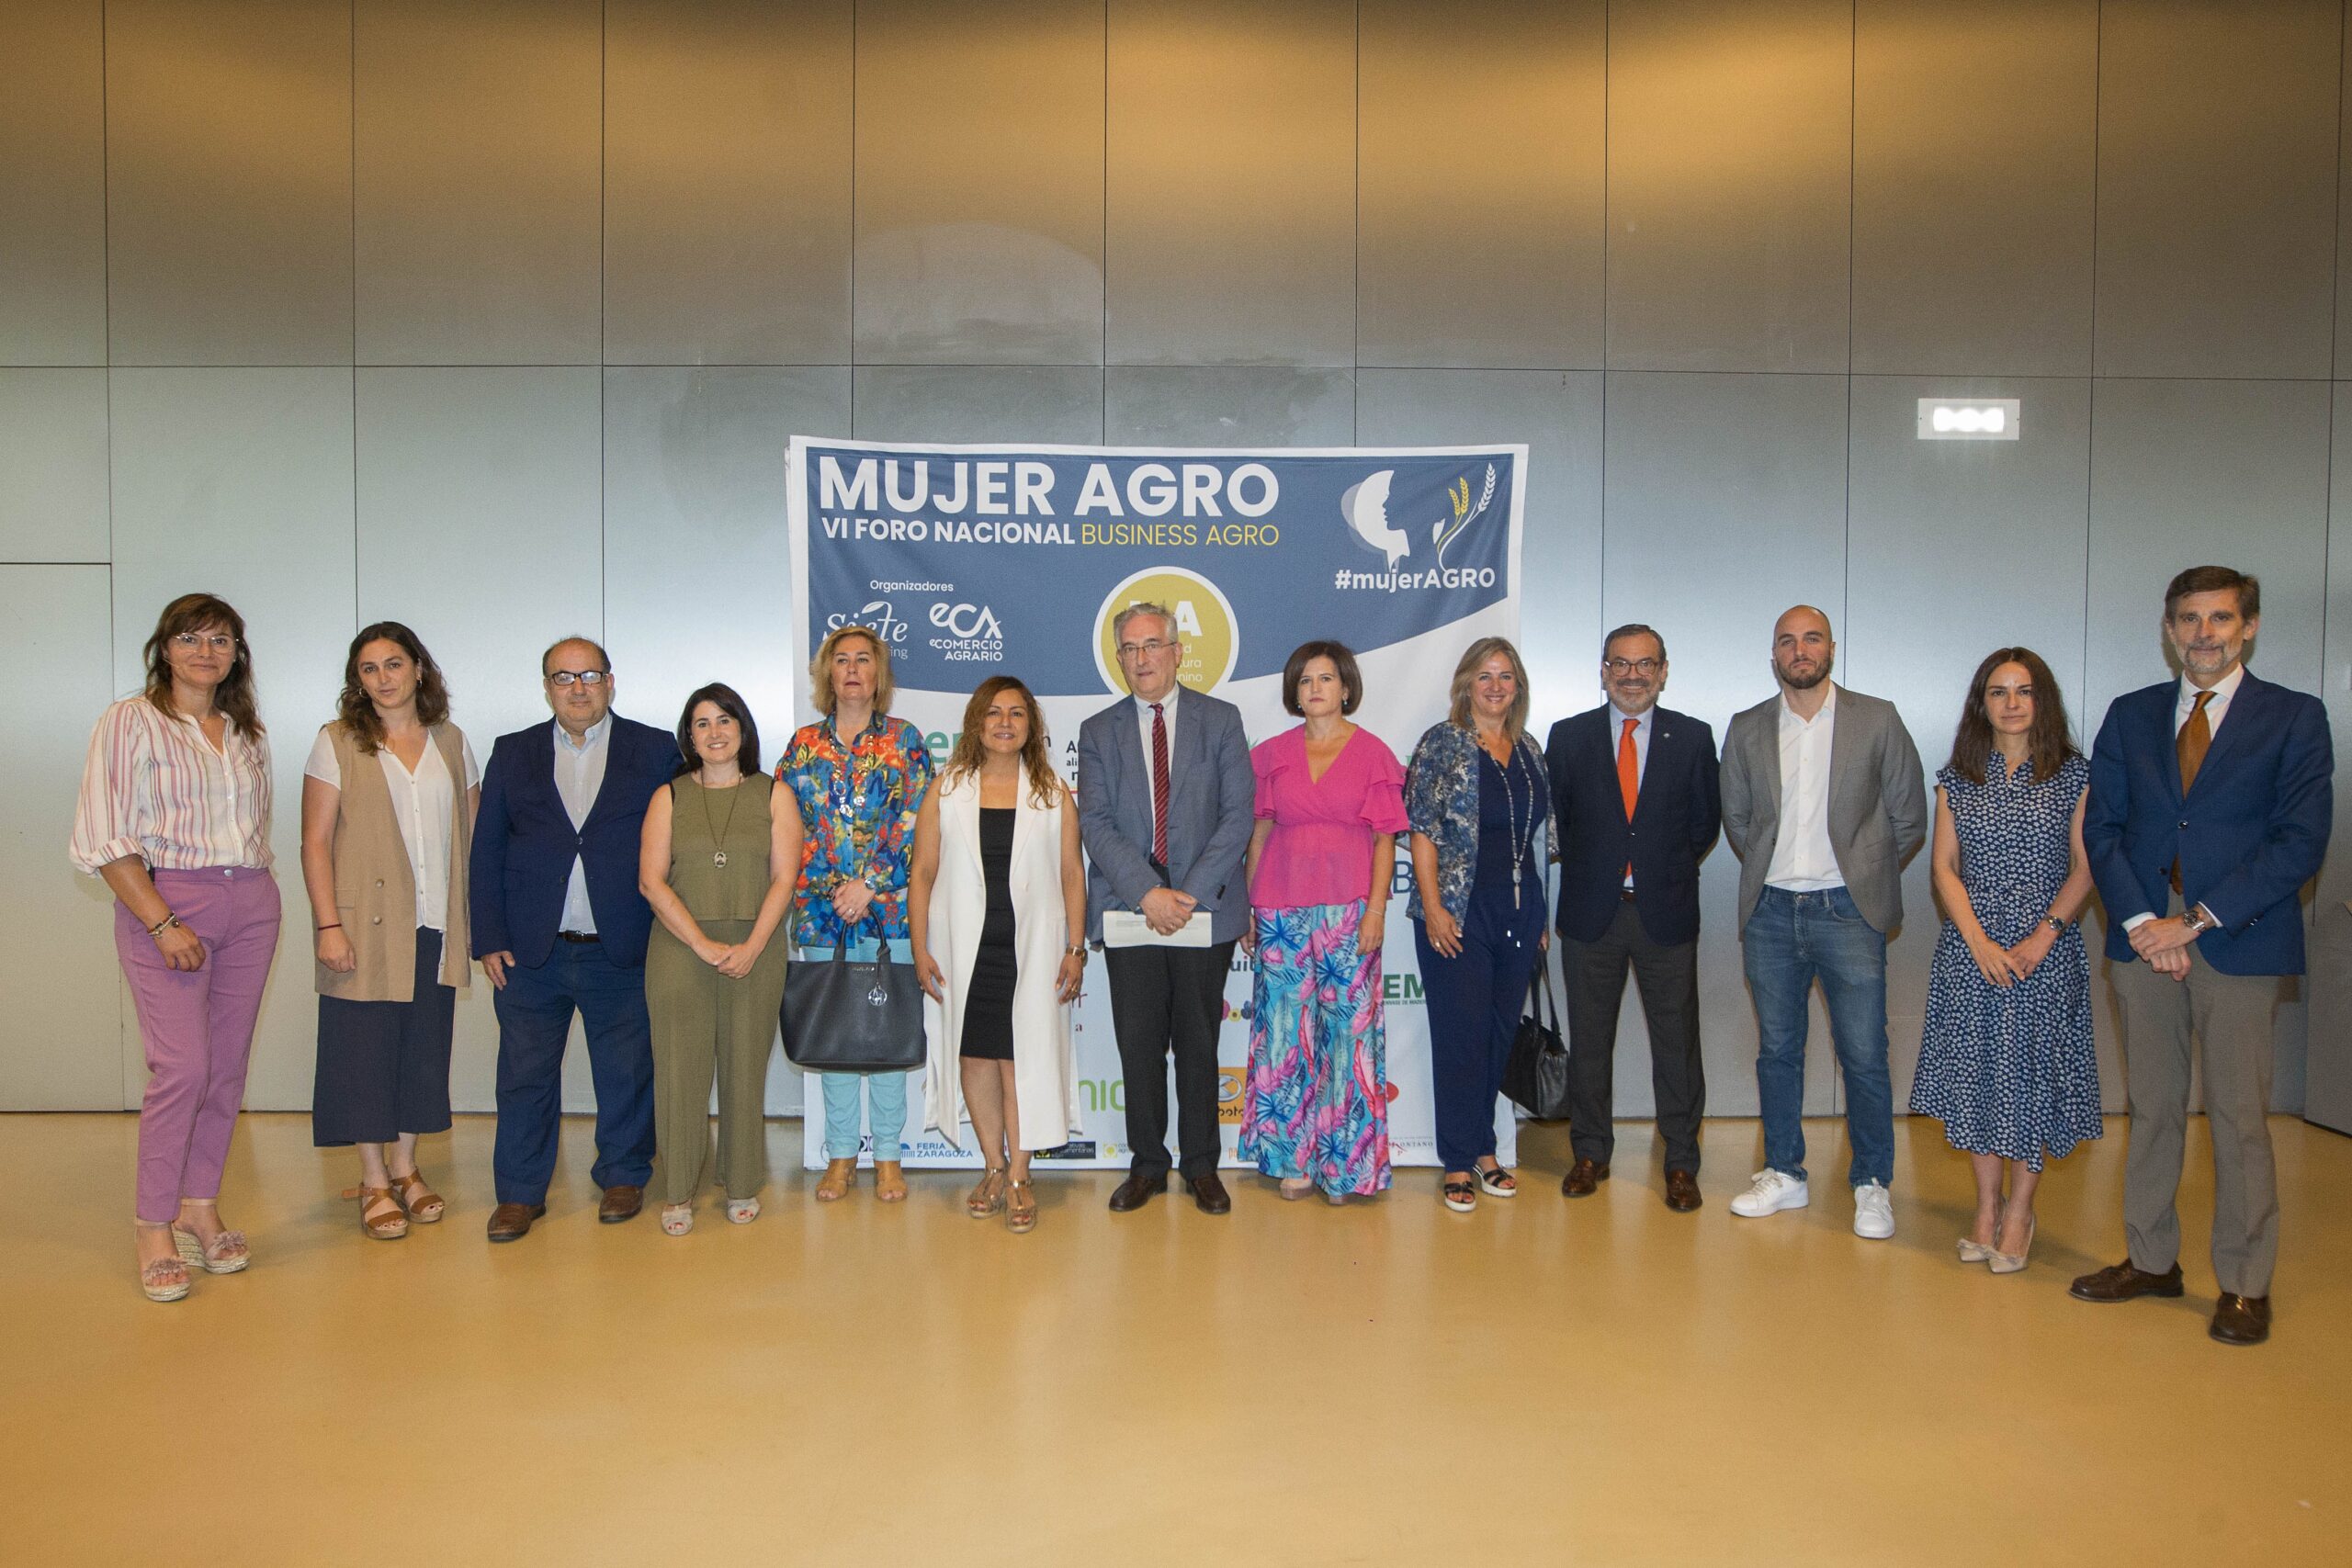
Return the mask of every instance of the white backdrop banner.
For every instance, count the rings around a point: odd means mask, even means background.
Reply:
[[[1445,716],[1450,675],[1464,646],[1485,634],[1517,637],[1526,446],[1381,450],[1221,450],[877,444],[793,437],[790,451],[790,549],[802,637],[795,722],[814,719],[805,666],[827,631],[851,623],[873,626],[888,644],[897,690],[891,710],[921,729],[938,763],[953,750],[971,690],[990,674],[1017,674],[1038,695],[1059,768],[1073,781],[1080,721],[1125,694],[1110,630],[1114,614],[1137,600],[1170,605],[1187,650],[1179,680],[1238,705],[1253,745],[1297,723],[1282,706],[1282,669],[1298,643],[1328,637],[1357,652],[1365,691],[1355,718],[1406,760],[1421,731]],[[1384,954],[1392,1162],[1435,1163],[1427,1028],[1410,927],[1402,905],[1411,869],[1400,844]],[[1099,954],[1073,1014],[1083,1134],[1045,1159],[1077,1167],[1127,1165],[1121,1071]],[[1225,1150],[1233,1161],[1250,1026],[1250,972],[1237,951],[1219,1050]],[[920,1123],[923,1097],[917,1074],[910,1078],[907,1163],[922,1168],[978,1165],[970,1135],[959,1149]],[[822,1109],[810,1092],[804,1124],[804,1162],[822,1167]],[[1512,1119],[1498,1103],[1508,1159]]]

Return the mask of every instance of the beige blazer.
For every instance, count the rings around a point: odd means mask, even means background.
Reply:
[[[315,965],[317,992],[351,1001],[413,1001],[416,940],[414,876],[379,757],[363,751],[340,722],[328,726],[342,781],[332,851],[337,912],[358,962],[349,974]],[[469,989],[468,870],[472,826],[465,781],[463,734],[454,724],[442,723],[429,732],[454,784],[447,916],[439,982],[462,993]]]

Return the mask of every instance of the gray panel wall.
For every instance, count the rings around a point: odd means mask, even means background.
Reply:
[[[1898,703],[1931,766],[1943,756],[1964,677],[1990,646],[2023,640],[2049,656],[2086,736],[2114,694],[2165,675],[2154,617],[2170,571],[2214,557],[2266,574],[2265,674],[2324,692],[2352,748],[2352,554],[2343,545],[2345,406],[2328,378],[2352,369],[2352,151],[2343,0],[1870,0],[1019,1],[977,10],[935,0],[19,0],[0,13],[0,582],[40,636],[40,702],[10,728],[78,729],[135,678],[135,649],[164,598],[199,583],[227,591],[252,616],[282,790],[277,840],[290,909],[300,753],[331,706],[345,641],[365,617],[408,619],[443,658],[477,747],[543,713],[530,661],[563,631],[612,643],[625,711],[664,725],[692,684],[728,678],[782,738],[791,634],[781,526],[785,436],[1321,445],[1522,440],[1532,447],[1523,629],[1540,725],[1593,703],[1599,636],[1623,618],[1659,623],[1674,655],[1668,703],[1715,724],[1768,693],[1770,620],[1797,598],[1831,612],[1846,677]],[[43,972],[110,974],[102,897],[59,869],[69,747],[22,743],[1,815],[20,852]],[[1718,1112],[1753,1108],[1753,1036],[1730,906],[1736,864],[1719,846],[1703,876],[1705,1032]],[[306,1104],[311,1012],[299,913],[266,1012],[253,1103]],[[1913,866],[1891,978],[1898,1087],[1908,1081],[1935,924],[1924,863]],[[76,1017],[115,1046],[114,1070],[40,1082],[0,1043],[0,1104],[136,1095],[138,1046],[107,1007]],[[1920,445],[1914,400],[1965,391],[2022,400],[2019,443]],[[460,1012],[459,1103],[488,1105],[492,1025],[481,986]],[[1619,1038],[1621,1109],[1648,1109],[1638,1008]],[[2302,1092],[2301,1000],[2280,1020],[2280,1100]],[[2351,844],[2322,877],[2330,910],[2352,894]],[[1826,1050],[1815,1053],[1808,1102],[1837,1104]],[[2120,1094],[2111,1018],[2101,1016],[2109,1101]]]

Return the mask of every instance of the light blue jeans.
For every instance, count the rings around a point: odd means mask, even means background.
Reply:
[[[1745,966],[1758,1022],[1758,1077],[1767,1167],[1804,1180],[1805,1145],[1801,1119],[1810,991],[1817,978],[1825,995],[1835,1049],[1843,1073],[1850,1146],[1849,1184],[1892,1184],[1894,1152],[1887,1036],[1884,938],[1863,919],[1846,887],[1801,894],[1766,886],[1743,933]]]
[[[903,1156],[902,1137],[907,1115],[907,1073],[882,1074],[818,1074],[824,1109],[824,1146],[828,1159],[855,1159],[860,1154],[861,1134],[870,1124],[876,1162],[898,1162]],[[852,961],[874,959],[878,953],[878,941],[865,936],[849,944],[848,956]],[[794,962],[815,962],[831,958],[833,948],[796,949]],[[904,938],[894,942],[894,961],[908,952]]]

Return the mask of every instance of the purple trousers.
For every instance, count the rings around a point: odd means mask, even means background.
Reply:
[[[243,1093],[254,1029],[280,931],[280,899],[277,883],[268,870],[241,867],[153,872],[153,882],[171,909],[206,945],[205,963],[194,973],[170,970],[140,921],[118,902],[115,942],[138,1011],[150,1077],[142,1102],[139,1134],[136,1214],[142,1222],[165,1223],[177,1217],[181,1199],[216,1199]]]

